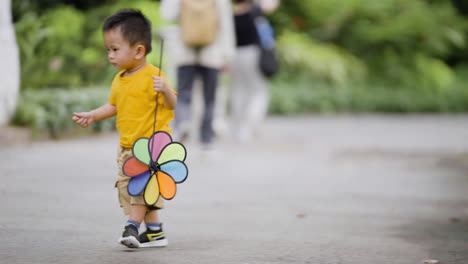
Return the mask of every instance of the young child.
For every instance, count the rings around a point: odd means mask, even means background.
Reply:
[[[116,75],[112,83],[109,102],[98,108],[88,112],[74,113],[72,118],[76,123],[85,128],[97,121],[117,115],[116,126],[120,136],[120,144],[117,158],[119,170],[118,179],[115,186],[118,188],[120,206],[123,208],[124,214],[129,216],[122,235],[118,242],[128,247],[157,247],[166,246],[168,242],[163,233],[157,210],[165,207],[162,198],[151,208],[146,205],[142,196],[130,196],[127,191],[127,186],[130,178],[122,174],[122,166],[125,160],[132,156],[132,145],[139,137],[150,137],[153,132],[153,120],[157,97],[158,103],[155,131],[165,131],[171,134],[169,123],[174,118],[174,110],[177,103],[176,92],[170,88],[167,79],[160,69],[146,62],[146,56],[151,50],[151,23],[140,11],[124,9],[106,19],[103,28],[104,40],[108,53],[108,59],[113,66],[121,71]],[[148,230],[139,236],[138,229],[143,220]]]

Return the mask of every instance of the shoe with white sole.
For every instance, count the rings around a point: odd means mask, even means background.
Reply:
[[[162,227],[158,230],[152,230],[148,228],[146,231],[139,236],[140,246],[141,247],[164,247],[168,245],[168,241],[165,237]]]
[[[125,226],[123,233],[118,242],[130,248],[139,248],[140,246],[140,242],[138,238],[138,231],[137,227],[131,224]]]

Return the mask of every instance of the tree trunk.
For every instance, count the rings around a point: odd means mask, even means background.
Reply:
[[[4,125],[8,123],[14,113],[19,90],[20,78],[20,68],[18,51],[12,19],[11,12],[11,4],[10,0],[0,0],[0,41],[1,45],[0,52],[0,56],[1,60],[0,65],[0,125]]]

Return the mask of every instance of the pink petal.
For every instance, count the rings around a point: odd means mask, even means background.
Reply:
[[[149,144],[149,150],[151,154],[152,158],[153,161],[157,161],[162,149],[167,145],[172,142],[172,138],[171,137],[167,132],[163,131],[158,131],[153,134],[150,139]]]

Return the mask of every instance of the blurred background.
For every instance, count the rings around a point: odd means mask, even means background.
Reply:
[[[104,18],[121,8],[138,8],[152,20],[154,35],[166,38],[163,69],[176,88],[170,40],[171,25],[161,19],[159,10],[160,2],[153,0],[0,0],[0,176],[0,234],[7,239],[0,246],[0,263],[156,263],[186,263],[281,263],[387,263],[398,264],[431,263],[468,264],[468,140],[468,0],[282,0],[279,8],[268,17],[276,32],[276,50],[280,59],[280,72],[269,81],[270,94],[269,115],[255,141],[245,144],[223,140],[213,156],[187,144],[190,175],[162,217],[172,245],[168,250],[127,252],[116,243],[124,220],[115,198],[115,149],[118,136],[115,132],[87,136],[91,133],[115,131],[114,119],[97,122],[89,129],[82,129],[71,120],[73,112],[93,109],[107,102],[111,80],[117,72],[108,62],[101,29]],[[221,77],[219,93],[226,98],[232,78],[228,72]],[[159,39],[155,37],[149,61],[157,66],[159,59]],[[218,121],[227,115],[227,99],[222,97],[217,111]],[[37,140],[31,144],[31,139],[68,139],[66,140]]]
[[[281,60],[281,71],[271,82],[271,99],[269,110],[271,114],[358,112],[466,112],[468,108],[468,42],[468,2],[461,0],[327,0],[309,0],[305,1],[283,1],[279,9],[269,17],[276,31],[278,54]],[[7,99],[13,102],[2,100],[2,104],[17,105],[10,115],[12,125],[30,127],[36,132],[56,137],[69,133],[76,129],[70,118],[72,112],[97,107],[107,100],[109,84],[117,71],[107,62],[105,49],[102,40],[101,24],[107,16],[122,7],[140,8],[153,23],[153,29],[157,35],[165,26],[159,14],[159,1],[143,0],[132,1],[86,0],[12,0],[10,6],[20,61],[21,82],[18,96]],[[108,131],[114,128],[112,119],[93,125],[93,131]],[[149,58],[150,62],[157,62],[158,52],[153,52]],[[2,9],[8,8],[8,3],[2,1]],[[160,47],[155,38],[153,46]]]

